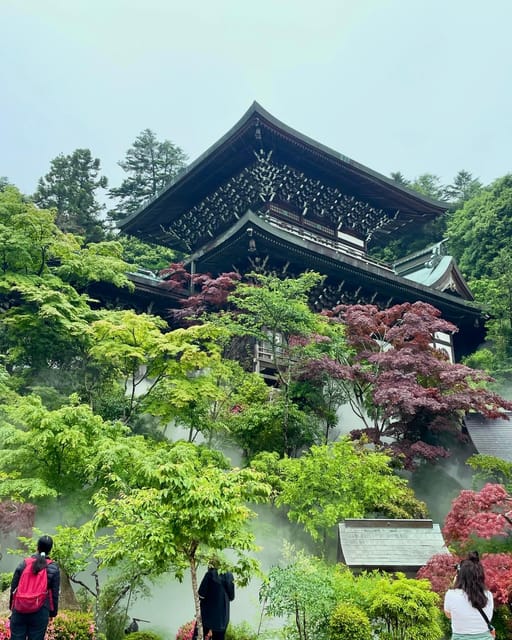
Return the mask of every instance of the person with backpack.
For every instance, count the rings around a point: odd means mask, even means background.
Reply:
[[[10,622],[10,634],[11,640],[44,640],[49,620],[57,615],[59,598],[60,582],[60,571],[58,565],[51,560],[49,556],[54,543],[50,536],[45,535],[40,537],[37,543],[37,553],[27,558],[15,569],[11,583],[9,608],[12,612]]]

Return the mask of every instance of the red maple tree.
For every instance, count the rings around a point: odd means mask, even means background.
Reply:
[[[496,553],[494,554],[483,554],[481,560],[486,578],[486,583],[494,598],[495,605],[509,604],[512,586],[512,556],[507,553]],[[436,554],[417,572],[417,578],[429,580],[433,590],[441,596],[441,603],[447,590],[453,586],[457,564],[462,558],[461,556],[446,554]]]
[[[163,278],[160,287],[183,295],[180,309],[170,309],[169,314],[177,325],[187,325],[197,322],[203,313],[218,311],[227,305],[228,296],[234,289],[241,276],[235,272],[223,273],[217,277],[201,273],[192,275],[188,272],[184,263],[172,263],[158,274]]]
[[[17,536],[30,537],[34,526],[36,509],[35,505],[30,503],[22,503],[10,500],[0,501],[0,532],[3,536],[14,532]]]
[[[492,538],[499,537],[505,542],[512,539],[512,497],[502,485],[487,483],[480,491],[466,490],[461,491],[459,495],[452,503],[451,509],[446,518],[443,530],[443,534],[448,544],[452,545],[463,553],[467,551],[470,546],[474,545],[477,538],[488,540]]]
[[[439,310],[424,302],[399,304],[383,311],[374,305],[343,305],[326,314],[335,322],[342,323],[346,331],[347,349],[337,349],[335,355],[326,350],[322,356],[308,365],[309,375],[314,376],[323,372],[336,379],[342,387],[354,413],[363,421],[365,428],[353,432],[353,437],[360,437],[363,432],[374,442],[401,456],[406,467],[411,467],[418,458],[433,459],[448,455],[447,451],[436,443],[436,433],[448,430],[459,433],[464,414],[469,411],[477,411],[490,419],[505,415],[504,411],[512,408],[512,403],[486,388],[485,384],[493,380],[484,372],[451,362],[446,352],[436,346],[436,334],[441,332],[451,334],[457,331],[456,326],[442,319]]]

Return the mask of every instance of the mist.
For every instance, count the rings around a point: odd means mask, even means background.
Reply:
[[[418,498],[426,503],[431,519],[442,526],[453,500],[461,490],[472,487],[473,477],[472,471],[466,463],[467,458],[476,451],[470,446],[454,440],[449,445],[451,456],[434,464],[425,464],[413,472],[405,474]],[[194,605],[190,577],[188,572],[181,583],[171,575],[162,576],[150,585],[150,597],[130,600],[127,616],[149,621],[139,623],[140,630],[153,630],[166,638],[173,639],[179,627],[194,618]],[[314,554],[316,550],[312,540],[299,525],[289,522],[284,513],[268,505],[251,506],[257,515],[250,524],[260,550],[254,555],[260,563],[264,574],[281,562],[284,543],[288,542],[308,553]],[[280,621],[262,619],[262,609],[258,596],[261,583],[261,578],[255,578],[245,587],[236,586],[236,596],[231,606],[231,623],[238,624],[245,621],[254,629],[268,630],[276,626]],[[35,527],[51,535],[57,524],[67,524],[72,518],[69,510],[71,501],[64,500],[50,510],[39,509],[36,514]],[[334,439],[356,427],[354,416],[343,410],[340,415],[339,426],[331,435]],[[20,561],[20,557],[7,553],[4,544],[0,567],[3,572],[11,572]],[[223,445],[222,450],[234,466],[240,466],[244,461],[236,448]],[[333,533],[325,556],[335,562],[337,541]],[[197,572],[200,581],[207,567],[200,567]],[[88,583],[90,576],[85,572],[79,577]],[[185,434],[173,429],[173,436],[179,437]],[[13,539],[11,548],[16,546]]]

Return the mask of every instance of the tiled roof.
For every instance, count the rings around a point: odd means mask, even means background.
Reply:
[[[476,413],[467,415],[465,419],[465,424],[471,439],[478,453],[492,456],[500,458],[508,462],[512,462],[512,414],[507,414],[509,418],[488,419],[480,414]]]
[[[448,553],[439,525],[427,520],[346,519],[339,524],[340,559],[349,567],[358,569],[389,568],[396,570],[418,569],[426,563],[434,554],[443,553]]]

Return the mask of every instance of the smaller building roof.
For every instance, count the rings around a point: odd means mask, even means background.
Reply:
[[[512,462],[512,412],[507,412],[508,419],[505,417],[494,419],[489,419],[478,413],[468,414],[465,419],[465,425],[471,439],[478,453],[496,457],[504,460],[508,462]]]
[[[434,554],[449,553],[444,541],[439,525],[428,519],[346,519],[339,524],[339,559],[350,568],[358,570],[383,569],[395,571],[415,571],[425,564]]]
[[[466,300],[472,301],[474,298],[453,257],[445,253],[444,240],[399,260],[393,265],[395,273],[414,282],[448,293],[457,295]]]

